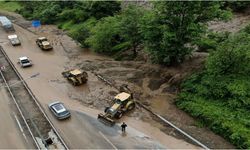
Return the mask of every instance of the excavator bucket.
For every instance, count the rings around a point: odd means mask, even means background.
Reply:
[[[107,125],[112,126],[115,124],[115,121],[107,116],[101,113],[99,114],[98,115],[98,119],[102,122]]]

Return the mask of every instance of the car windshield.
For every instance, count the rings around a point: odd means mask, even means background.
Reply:
[[[19,43],[19,40],[17,39],[13,39],[14,42]]]
[[[44,42],[42,41],[47,41],[46,37],[45,39],[42,39],[39,41]]]
[[[26,60],[21,60],[21,63],[29,63],[29,60],[25,59]]]
[[[57,112],[63,109],[65,109],[63,105],[61,104],[57,104],[53,106],[54,108]]]
[[[68,111],[65,110],[65,111],[59,113],[60,117],[61,116],[68,114]]]

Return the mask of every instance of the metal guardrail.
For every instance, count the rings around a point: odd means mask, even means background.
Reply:
[[[37,148],[40,149],[39,145],[32,132],[29,125],[28,124],[19,106],[10,88],[1,70],[0,69],[0,73],[7,88],[12,98],[13,99],[16,106],[24,122],[27,127],[30,134],[33,140],[34,141]]]
[[[137,101],[135,102],[138,104],[143,108],[155,116],[161,120],[165,123],[169,125],[185,136],[189,139],[191,140],[198,145],[207,150],[209,150],[209,148],[190,135],[182,130],[166,119],[164,118],[160,115],[155,113],[151,110],[149,109],[141,103]]]
[[[22,83],[34,101],[46,119],[48,121],[54,132],[57,136],[59,140],[60,140],[62,144],[65,148],[65,149],[69,149],[67,145],[64,141],[62,137],[61,137],[59,133],[56,129],[55,127],[46,114],[44,110],[39,102],[29,87],[20,74],[17,70],[16,68],[6,53],[3,49],[1,45],[0,47],[0,50],[3,54],[8,62],[11,66],[13,70],[14,70],[16,74],[20,79],[20,80],[24,81]]]
[[[144,109],[152,114],[165,123],[169,125],[179,132],[180,133],[185,136],[192,141],[203,148],[207,150],[209,150],[209,148],[190,135],[179,128],[169,121],[158,114],[154,113],[153,111],[149,109],[141,103],[139,101],[135,101],[136,103]],[[110,86],[113,87],[119,91],[119,90],[120,89],[115,86],[109,81],[102,76],[96,73],[95,74],[92,70],[92,74],[93,73],[101,80]],[[130,91],[131,91],[127,86],[126,88]]]

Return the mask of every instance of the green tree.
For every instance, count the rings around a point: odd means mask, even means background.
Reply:
[[[91,35],[86,41],[91,47],[91,48],[97,52],[102,53],[111,54],[115,53],[115,49],[113,47],[116,45],[121,43],[121,37],[119,36],[120,28],[120,23],[118,18],[116,17],[106,17],[102,19],[96,24],[96,26],[91,29]]]
[[[89,47],[89,45],[90,44],[86,43],[86,39],[90,36],[90,32],[91,28],[93,28],[95,25],[97,21],[95,20],[97,19],[91,18],[87,20],[83,23],[81,23],[79,24],[69,31],[69,35],[74,39],[78,41],[81,45],[82,46],[86,48],[87,47]]]
[[[77,3],[75,3],[74,8],[75,10],[79,10],[82,12],[78,12],[84,14],[86,18],[94,17],[95,18],[98,20],[104,17],[116,15],[114,14],[118,13],[121,9],[121,3],[118,1],[81,1]]]
[[[236,35],[232,37],[231,37],[220,45],[215,52],[211,53],[209,58],[208,59],[206,66],[208,73],[211,74],[218,76],[219,75],[233,75],[231,74],[238,75],[248,75],[250,72],[250,46],[249,42],[250,38],[249,34],[243,33],[238,34],[240,35]]]
[[[210,21],[216,18],[221,19],[225,19],[229,17],[230,13],[226,11],[220,9],[220,3],[218,2],[189,1],[187,2],[175,1],[164,1],[160,2],[156,2],[152,13],[145,16],[141,29],[144,36],[144,42],[148,51],[151,55],[153,61],[161,64],[170,65],[182,62],[187,55],[191,54],[192,50],[192,42],[199,38],[204,32],[206,28],[206,22]]]
[[[142,37],[141,33],[139,29],[141,21],[141,18],[146,10],[143,10],[143,9],[139,7],[134,5],[130,5],[122,11],[120,17],[119,15],[120,21],[120,36],[130,45],[127,47],[132,49],[134,53],[134,57],[137,56],[137,50],[138,46],[142,43]]]
[[[112,16],[104,18],[98,22],[91,32],[90,38],[87,40],[88,42],[95,51],[99,52],[110,53],[114,54],[118,52],[129,50],[133,51],[134,58],[137,54],[137,49],[139,45],[140,45],[142,41],[141,34],[139,29],[140,25],[140,19],[143,14],[143,10],[134,6],[131,5],[123,10],[119,15]]]

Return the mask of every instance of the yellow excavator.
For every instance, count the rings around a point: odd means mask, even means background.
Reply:
[[[126,112],[130,111],[135,108],[135,103],[132,95],[125,92],[122,92],[115,96],[115,97],[113,101],[113,105],[109,107],[106,107],[104,111],[106,113],[104,114],[100,113],[99,115],[98,113],[98,119],[104,123],[108,125],[113,126],[115,124],[115,120],[113,119],[120,119]]]
[[[83,84],[87,82],[87,78],[88,76],[87,72],[83,72],[78,69],[72,69],[74,70],[70,70],[68,71],[62,72],[63,77],[65,77],[67,79],[75,86]]]

